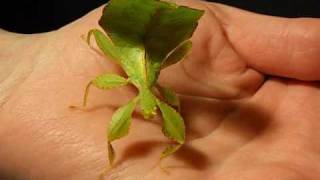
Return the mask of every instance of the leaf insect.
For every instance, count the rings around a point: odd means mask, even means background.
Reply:
[[[102,89],[110,89],[131,84],[138,89],[139,92],[137,96],[126,104],[117,109],[113,115],[107,131],[108,143],[108,155],[109,163],[112,167],[115,159],[115,150],[111,143],[121,138],[128,134],[132,119],[132,114],[136,106],[140,106],[143,117],[147,120],[151,120],[157,113],[158,108],[162,115],[163,121],[162,130],[165,136],[174,141],[175,145],[169,145],[162,153],[160,158],[162,159],[176,152],[185,142],[185,127],[183,119],[177,110],[181,109],[178,95],[172,90],[168,88],[160,86],[157,81],[160,71],[165,68],[182,60],[191,49],[192,43],[190,39],[198,24],[198,21],[204,13],[204,11],[174,4],[166,1],[152,0],[111,0],[105,7],[99,24],[105,32],[95,29],[90,30],[87,36],[87,43],[90,44],[90,40],[93,36],[97,45],[101,51],[115,63],[122,67],[128,78],[113,74],[108,73],[100,75],[88,83],[85,90],[83,101],[83,106],[87,106],[87,100],[89,89],[92,86]],[[161,93],[162,98],[157,97],[156,90]]]

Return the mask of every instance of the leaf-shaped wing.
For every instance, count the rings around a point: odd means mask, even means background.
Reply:
[[[122,66],[133,81],[137,85],[144,83],[151,87],[156,82],[162,63],[167,55],[180,44],[190,38],[197,25],[197,22],[202,15],[203,11],[182,6],[178,6],[172,3],[157,1],[159,0],[111,0],[103,11],[103,15],[100,20],[99,23],[109,36],[114,44],[118,47],[123,60]]]
[[[199,18],[203,15],[203,11],[197,10],[182,6],[169,5],[165,2],[159,2],[160,6],[149,25],[149,27],[145,41],[145,45],[147,52],[148,56],[147,65],[148,83],[153,84],[156,82],[161,66],[167,55],[174,49],[182,43],[191,37],[193,33],[197,26]]]
[[[103,14],[99,22],[102,27],[111,37],[115,43],[119,46],[124,46],[125,44],[129,44],[137,46],[143,46],[143,40],[145,36],[148,24],[152,21],[152,17],[158,8],[156,0],[111,0],[104,9]]]
[[[163,60],[166,55],[175,48],[182,43],[191,37],[193,33],[197,26],[199,18],[203,15],[203,11],[189,8],[182,6],[174,6],[165,2],[158,1],[159,5],[158,9],[152,17],[150,22],[145,36],[144,43],[148,53],[148,55],[154,57],[154,58]]]
[[[111,0],[105,8],[103,12],[103,15],[99,21],[99,23],[101,26],[111,38],[115,45],[119,50],[122,56],[122,66],[130,78],[133,83],[137,86],[141,86],[142,84],[146,84],[146,70],[145,66],[146,62],[145,57],[145,50],[143,42],[144,37],[146,33],[146,28],[150,21],[153,14],[156,10],[157,6],[155,0]]]

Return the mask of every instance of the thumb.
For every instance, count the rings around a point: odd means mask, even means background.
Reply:
[[[230,7],[219,4],[212,4],[209,7],[215,14],[222,25],[227,37],[237,53],[247,61],[248,65],[261,72],[273,75],[304,80],[320,80],[320,73],[319,69],[320,65],[320,19],[310,18],[296,18],[292,19],[286,18],[274,17],[256,14]]]

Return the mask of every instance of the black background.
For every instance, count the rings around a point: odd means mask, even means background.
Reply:
[[[8,0],[2,0],[0,7],[0,27],[9,31],[24,33],[33,33],[44,32],[56,29],[82,16],[91,10],[107,2],[107,0]],[[252,11],[265,14],[288,17],[320,17],[320,0],[215,0],[215,2],[223,3]]]

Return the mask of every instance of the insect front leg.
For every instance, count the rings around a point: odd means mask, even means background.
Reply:
[[[93,29],[88,32],[87,38],[86,40],[90,47],[91,45],[91,37],[93,36],[95,39],[96,43],[101,51],[107,56],[111,58],[115,63],[120,64],[121,64],[121,54],[118,50],[118,49],[114,44],[109,36],[105,34],[101,31],[97,29]]]

